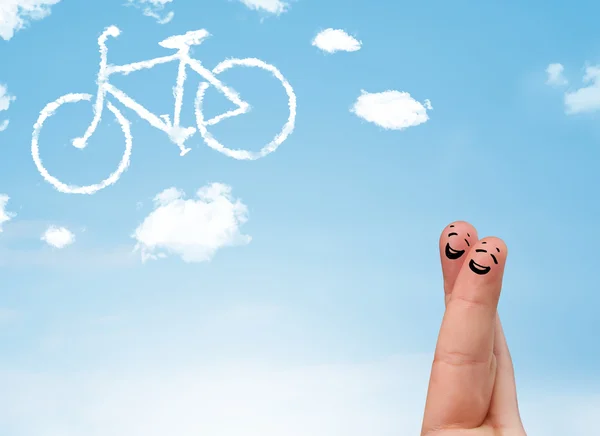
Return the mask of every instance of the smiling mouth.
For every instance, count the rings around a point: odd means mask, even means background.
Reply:
[[[473,260],[472,259],[469,263],[469,268],[475,273],[479,275],[484,275],[488,273],[491,269],[492,268],[488,266],[484,266],[480,265]]]
[[[445,247],[445,253],[446,257],[452,260],[455,260],[461,257],[465,252],[465,250],[455,250],[451,248],[449,243],[447,243]]]

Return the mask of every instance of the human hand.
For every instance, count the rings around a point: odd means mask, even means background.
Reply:
[[[420,436],[526,436],[519,414],[513,366],[510,354],[497,311],[507,253],[507,248],[502,240],[492,237],[479,240],[475,228],[466,222],[454,222],[444,229],[439,243],[443,276],[446,307],[434,356],[422,428]]]

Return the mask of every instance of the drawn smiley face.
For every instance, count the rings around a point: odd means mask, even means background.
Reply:
[[[478,263],[471,259],[469,263],[469,267],[472,272],[479,275],[483,275],[488,274],[491,270],[491,266],[482,265]],[[496,257],[493,253],[489,253],[487,249],[481,248],[474,251],[477,253],[488,253],[493,261],[497,266],[498,262]],[[500,249],[495,246],[495,250],[499,253]],[[484,241],[480,243],[482,244],[488,243]]]
[[[460,238],[459,234],[453,229],[455,226],[450,224],[449,228],[451,229],[447,236],[449,240],[446,244],[444,251],[447,258],[451,260],[455,260],[458,259],[465,254],[466,250],[455,249],[451,246],[452,238],[458,237]],[[468,246],[471,246],[467,238],[464,238],[464,240]],[[467,233],[467,236],[470,237],[470,233]]]

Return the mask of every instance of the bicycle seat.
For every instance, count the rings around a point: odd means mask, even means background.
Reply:
[[[200,30],[190,31],[182,35],[177,35],[171,36],[162,41],[157,44],[165,48],[176,49],[180,49],[194,45],[198,45],[202,43],[203,40],[210,36],[209,32],[203,29]]]

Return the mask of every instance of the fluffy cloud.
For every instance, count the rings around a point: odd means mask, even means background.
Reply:
[[[75,235],[66,228],[62,227],[50,226],[41,237],[41,240],[45,242],[49,245],[56,248],[60,249],[72,244],[75,240]]]
[[[284,2],[280,0],[239,0],[249,8],[255,10],[262,10],[266,12],[278,15],[284,12],[288,9],[289,4]]]
[[[329,28],[318,33],[312,42],[312,45],[328,53],[333,53],[339,51],[343,51],[352,52],[360,50],[362,43],[341,29],[335,29]]]
[[[4,231],[3,230],[2,225],[6,222],[13,218],[15,214],[6,210],[7,204],[10,198],[8,195],[4,194],[0,194],[0,232]]]
[[[173,11],[168,12],[166,15],[162,16],[160,14],[168,3],[169,4],[174,0],[128,0],[128,4],[138,7],[142,10],[144,15],[154,18],[159,24],[165,24],[169,22],[173,19],[174,15]]]
[[[583,81],[589,85],[571,92],[565,93],[565,110],[567,114],[576,114],[596,111],[600,109],[600,66],[588,66],[585,70]]]
[[[0,84],[0,112],[8,110],[11,103],[17,98],[7,93],[8,91],[6,85]],[[9,120],[2,120],[0,123],[0,132],[6,130],[9,124]]]
[[[213,183],[199,189],[196,194],[198,199],[183,199],[185,193],[175,188],[169,188],[160,193],[154,198],[155,208],[135,231],[133,237],[137,240],[136,249],[141,252],[143,260],[165,257],[169,253],[177,254],[186,262],[201,262],[210,260],[218,249],[227,246],[242,245],[250,242],[251,237],[240,233],[240,226],[247,221],[248,211],[246,205],[231,196],[231,187],[220,183]]]
[[[553,86],[563,86],[568,84],[568,80],[563,75],[564,70],[564,66],[559,63],[552,63],[554,64],[549,64],[547,68],[546,67],[547,79],[546,84]]]
[[[10,40],[14,35],[14,33],[26,27],[30,21],[43,19],[51,13],[50,7],[60,2],[60,0],[0,0],[0,37],[6,40]]]
[[[424,123],[429,119],[427,110],[433,110],[429,100],[425,100],[424,104],[417,101],[412,98],[409,93],[391,90],[378,93],[369,93],[363,90],[350,111],[365,120],[378,125],[384,129],[401,130]]]

